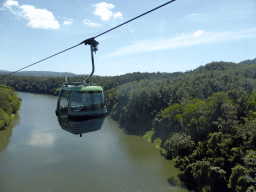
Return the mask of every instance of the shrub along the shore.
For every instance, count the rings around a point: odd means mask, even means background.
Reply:
[[[17,93],[14,89],[8,86],[0,84],[0,130],[3,129],[10,124],[10,122],[14,114],[18,113],[17,112],[20,108],[21,103],[19,99],[19,97]]]

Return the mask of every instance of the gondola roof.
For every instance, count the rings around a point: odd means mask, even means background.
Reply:
[[[73,91],[103,91],[102,87],[98,86],[86,86],[82,87],[73,87]]]

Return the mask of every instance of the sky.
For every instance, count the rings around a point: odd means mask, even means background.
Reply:
[[[185,0],[176,0],[176,1],[95,39],[99,42],[97,54],[95,56],[95,75],[106,76],[113,76],[136,72],[184,72],[215,61],[239,62],[244,60],[256,58],[256,0],[195,0],[191,1]],[[109,1],[75,0],[62,0],[56,1],[34,0],[0,0],[0,70],[14,71],[61,51],[78,44],[86,39],[93,37],[132,18],[169,1],[167,0],[131,0],[127,1],[113,0]],[[75,48],[24,70],[27,71],[45,71],[68,72],[79,74],[89,74],[92,70],[89,46],[81,45]]]

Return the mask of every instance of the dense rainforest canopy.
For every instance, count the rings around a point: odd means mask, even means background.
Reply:
[[[126,133],[140,135],[156,145],[163,155],[175,162],[176,166],[181,171],[180,177],[188,189],[199,191],[229,191],[250,192],[256,190],[256,60],[248,60],[238,64],[227,62],[214,62],[185,73],[135,73],[112,77],[93,77],[92,81],[102,86],[105,94],[107,109],[112,118],[118,121]],[[58,95],[58,88],[63,82],[63,78],[11,76],[4,79],[4,83],[19,91]],[[81,81],[84,79],[72,77],[69,81]]]
[[[0,84],[0,130],[6,128],[4,127],[8,126],[11,120],[13,114],[16,114],[19,109],[21,104],[17,92],[12,88],[11,87]]]

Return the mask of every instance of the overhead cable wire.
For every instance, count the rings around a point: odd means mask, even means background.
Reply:
[[[111,29],[96,36],[94,38],[98,37],[106,33],[108,33],[108,32],[113,30],[119,27],[132,21],[147,14],[160,8],[167,5],[168,4],[172,3],[173,2],[177,0],[173,0],[171,1],[170,1],[155,8],[136,17],[127,21],[126,22],[119,25]]]
[[[4,76],[5,77],[20,71],[26,68],[30,67],[43,61],[55,56],[66,51],[67,51],[80,45],[81,44],[78,44],[74,46],[62,51],[55,54],[46,58],[41,60],[29,65],[18,70],[10,73]]]
[[[138,19],[138,18],[143,16],[158,9],[171,3],[177,0],[172,0],[159,6],[138,16],[123,23],[104,32],[92,38],[90,38],[90,39],[94,39],[113,30],[117,28],[134,20]],[[50,56],[46,58],[29,65],[18,70],[10,73],[4,76],[1,77],[5,77],[20,71],[26,68],[30,67],[39,63],[46,60],[59,54],[65,52],[78,46],[85,43],[88,39],[76,45],[62,51]]]

